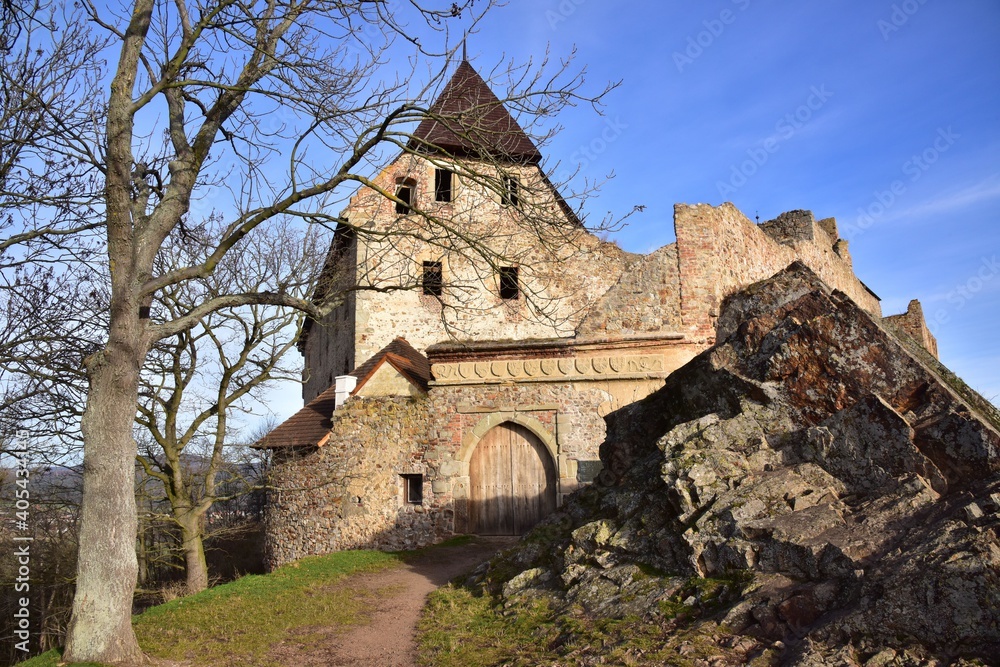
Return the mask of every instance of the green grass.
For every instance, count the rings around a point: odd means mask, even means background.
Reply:
[[[748,579],[745,573],[739,572],[725,579],[692,578],[670,599],[661,603],[660,614],[646,619],[630,616],[614,618],[592,616],[577,607],[556,611],[545,598],[534,599],[507,610],[497,606],[493,597],[453,585],[443,587],[431,595],[418,629],[419,664],[425,667],[524,667],[547,664],[574,664],[586,658],[600,659],[603,665],[694,665],[699,660],[722,656],[732,659],[730,664],[740,664],[744,656],[729,655],[706,637],[727,632],[712,620],[738,597]],[[692,594],[701,601],[697,607],[682,604]],[[643,574],[651,579],[659,576],[651,569]],[[768,664],[769,659],[765,658],[753,664]],[[683,654],[678,648],[685,644]]]
[[[350,589],[336,589],[332,585],[351,573],[376,571],[402,562],[404,555],[369,551],[347,551],[323,556],[306,558],[267,575],[251,575],[192,596],[178,599],[150,609],[134,618],[133,623],[141,648],[152,657],[189,662],[193,665],[264,667],[275,663],[267,657],[271,649],[282,642],[307,646],[334,627],[341,628],[364,622],[369,602]],[[50,651],[23,663],[18,667],[54,667],[61,657],[57,651]]]
[[[545,635],[554,615],[546,604],[540,603],[531,608],[522,608],[515,617],[504,618],[494,611],[489,596],[476,595],[466,588],[447,585],[431,595],[418,629],[420,664],[430,667],[478,667],[500,664],[515,658],[528,660],[524,664],[545,664],[538,654],[545,652],[539,641],[538,633]]]

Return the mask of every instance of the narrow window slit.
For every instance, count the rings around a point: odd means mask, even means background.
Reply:
[[[499,272],[499,290],[501,298],[507,300],[518,299],[520,295],[519,280],[519,271],[518,267],[500,267]]]

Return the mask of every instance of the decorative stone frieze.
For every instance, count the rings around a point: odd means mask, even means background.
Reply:
[[[436,385],[461,384],[481,384],[516,380],[520,382],[560,382],[580,380],[612,378],[621,379],[634,379],[667,376],[662,355],[624,355],[618,356],[575,357],[447,363],[433,364],[432,371]]]

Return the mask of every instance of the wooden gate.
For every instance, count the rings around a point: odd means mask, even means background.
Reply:
[[[521,535],[556,508],[556,479],[555,466],[548,451],[538,437],[527,428],[512,422],[505,422],[491,429],[478,443],[470,461],[470,477],[469,532],[482,535]]]

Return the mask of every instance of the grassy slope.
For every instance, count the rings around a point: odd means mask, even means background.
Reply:
[[[157,658],[188,661],[193,665],[218,666],[261,666],[274,664],[266,657],[272,646],[285,642],[308,644],[320,627],[345,626],[364,622],[367,605],[349,590],[331,590],[332,585],[349,574],[382,569],[400,563],[404,555],[367,551],[351,551],[304,559],[266,575],[254,575],[155,607],[134,618],[134,626],[141,646],[146,653]],[[55,667],[61,657],[55,650],[19,664],[19,667]]]

